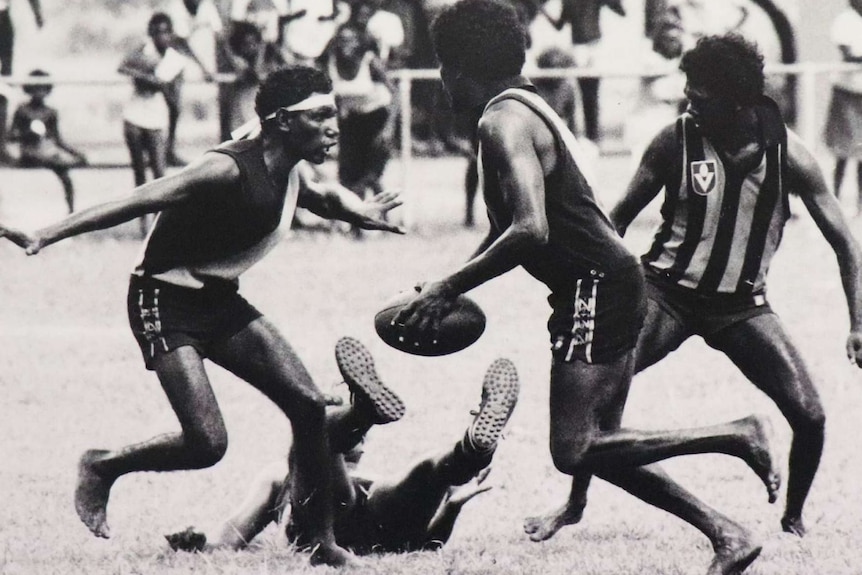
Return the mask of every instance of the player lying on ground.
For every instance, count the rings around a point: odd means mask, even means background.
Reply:
[[[204,368],[205,357],[245,380],[270,398],[289,418],[293,429],[296,489],[308,515],[308,538],[317,544],[312,563],[344,564],[351,556],[335,544],[332,530],[331,483],[325,421],[325,399],[295,352],[275,327],[238,293],[238,277],[278,243],[281,219],[289,223],[297,206],[305,207],[324,218],[344,220],[362,228],[401,232],[400,228],[383,220],[383,215],[401,203],[396,194],[381,194],[364,202],[344,188],[318,186],[301,179],[296,166],[303,160],[320,164],[337,141],[336,108],[329,78],[311,67],[291,67],[272,73],[259,89],[255,107],[263,128],[258,135],[226,143],[208,152],[180,172],[140,186],[129,197],[89,208],[31,234],[0,226],[0,237],[5,236],[32,255],[60,240],[94,230],[107,228],[152,213],[159,213],[132,274],[128,295],[129,320],[148,369],[156,371],[182,429],[118,450],[89,450],[81,457],[75,503],[80,518],[96,536],[109,537],[106,510],[111,487],[120,476],[137,471],[164,471],[206,468],[221,460],[227,448],[227,430]]]
[[[501,433],[516,404],[519,388],[517,373],[512,362],[498,358],[488,369],[483,385],[481,407],[461,440],[450,450],[421,459],[399,476],[374,480],[366,478],[351,468],[361,454],[361,443],[372,426],[396,421],[405,413],[402,401],[379,380],[371,354],[353,338],[342,338],[336,346],[336,356],[340,370],[351,392],[353,405],[327,409],[327,425],[331,448],[330,455],[334,481],[335,535],[338,544],[360,554],[375,552],[402,552],[438,548],[447,542],[463,505],[477,495],[490,489],[484,482]],[[300,495],[284,461],[266,468],[257,478],[243,504],[209,537],[193,528],[166,537],[172,548],[190,551],[243,548],[271,522],[283,524],[290,540],[304,547],[310,544],[306,513],[299,513],[295,503]]]
[[[766,275],[788,217],[788,193],[796,193],[835,252],[850,314],[850,332],[846,340],[846,353],[851,363],[862,366],[862,254],[816,161],[797,136],[786,129],[776,104],[763,95],[763,61],[755,46],[733,35],[704,38],[682,58],[681,67],[687,77],[688,110],[654,138],[625,194],[610,215],[621,235],[640,211],[664,188],[665,198],[652,248],[642,257],[647,283],[647,319],[637,341],[635,373],[655,364],[693,335],[700,335],[708,345],[726,354],[747,378],[774,401],[793,429],[785,510],[781,522],[784,531],[804,536],[803,507],[816,473],[823,448],[825,417],[817,391],[800,353],[766,299]],[[536,541],[550,537],[562,526],[579,521],[586,501],[588,478],[576,477],[568,503],[550,514],[527,519],[526,529]]]
[[[395,324],[403,323],[406,340],[433,340],[436,327],[457,296],[520,265],[550,289],[551,317],[549,323],[553,358],[550,386],[550,448],[555,467],[567,475],[596,474],[647,502],[686,520],[709,537],[716,552],[709,574],[728,574],[743,570],[762,550],[749,530],[714,511],[656,469],[641,466],[675,456],[702,453],[724,453],[745,459],[764,484],[770,501],[776,500],[780,474],[774,469],[766,435],[766,422],[756,416],[725,424],[684,430],[652,431],[621,429],[621,420],[635,363],[634,351],[646,308],[643,272],[636,258],[629,253],[593,194],[593,179],[580,159],[582,153],[573,134],[521,73],[525,58],[523,30],[514,10],[492,0],[462,0],[443,11],[432,28],[444,86],[457,110],[482,112],[478,125],[480,173],[490,224],[489,234],[466,263],[446,278],[425,284],[418,296],[393,319]]]

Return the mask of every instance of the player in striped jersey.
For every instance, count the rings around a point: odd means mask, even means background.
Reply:
[[[385,213],[401,203],[395,194],[381,194],[365,202],[343,187],[325,187],[303,180],[296,166],[303,160],[321,164],[337,141],[336,109],[331,83],[323,72],[302,66],[277,70],[260,87],[255,104],[260,128],[253,137],[227,142],[210,151],[178,173],[141,185],[128,197],[77,212],[58,223],[30,233],[0,226],[0,237],[7,237],[32,255],[58,241],[90,231],[108,228],[150,213],[159,212],[131,278],[128,293],[129,322],[148,368],[155,371],[183,429],[117,450],[87,450],[81,458],[75,504],[79,517],[96,536],[108,538],[107,505],[112,485],[120,476],[137,471],[165,471],[206,468],[220,461],[227,448],[227,430],[204,367],[205,357],[245,380],[272,400],[292,421],[299,498],[308,517],[308,536],[314,547],[311,562],[338,565],[354,562],[352,555],[337,545],[333,534],[332,485],[325,425],[325,399],[295,352],[279,331],[238,293],[239,276],[277,244],[282,220],[290,223],[296,206],[305,207],[323,217],[344,220],[363,228],[402,232],[382,219]]]
[[[464,0],[442,11],[434,25],[434,41],[441,67],[440,74],[454,107],[481,112],[478,126],[480,178],[490,221],[490,232],[466,264],[445,278],[425,284],[418,295],[394,320],[403,323],[405,339],[433,338],[435,324],[459,295],[520,265],[550,289],[551,318],[548,324],[552,350],[550,393],[550,447],[555,466],[565,474],[589,477],[592,472],[651,504],[680,517],[705,533],[716,551],[709,574],[733,574],[751,563],[762,549],[747,529],[702,503],[660,471],[643,465],[680,455],[715,452],[742,457],[764,483],[770,500],[775,500],[779,479],[772,466],[764,420],[754,417],[721,425],[694,429],[663,431],[619,429],[634,365],[634,350],[645,307],[643,275],[635,257],[629,253],[593,194],[592,178],[580,158],[579,144],[563,122],[520,73],[524,62],[523,30],[514,10],[495,0]]]
[[[736,35],[706,37],[684,56],[680,66],[687,77],[688,110],[657,135],[648,148],[624,196],[610,215],[621,235],[636,216],[664,188],[663,216],[649,251],[641,257],[647,281],[648,311],[636,348],[636,373],[658,362],[694,334],[702,337],[707,344],[728,356],[753,383],[774,401],[793,429],[785,510],[781,522],[784,531],[804,536],[803,507],[819,465],[824,439],[824,412],[817,391],[800,354],[767,301],[765,278],[788,216],[788,193],[797,193],[836,254],[850,315],[850,329],[845,348],[850,362],[862,366],[862,254],[843,217],[835,197],[829,191],[815,159],[797,136],[786,128],[775,103],[763,96],[763,61],[755,46]],[[550,537],[559,527],[578,518],[586,495],[581,485],[575,484],[568,504],[553,514],[528,520],[535,539]]]

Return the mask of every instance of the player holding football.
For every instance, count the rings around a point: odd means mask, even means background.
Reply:
[[[619,429],[634,366],[634,350],[646,307],[643,274],[636,258],[626,250],[610,221],[594,199],[590,175],[584,170],[577,141],[563,122],[537,94],[520,72],[525,58],[522,26],[513,10],[493,0],[464,0],[446,9],[435,22],[433,33],[444,86],[455,108],[482,113],[478,125],[480,173],[491,226],[489,234],[466,264],[442,280],[426,283],[417,296],[393,321],[402,324],[406,340],[433,342],[435,328],[455,297],[520,265],[550,288],[551,317],[549,323],[553,358],[550,386],[550,448],[555,467],[568,475],[596,474],[645,501],[680,517],[705,533],[716,551],[709,571],[710,575],[735,573],[745,568],[762,550],[748,530],[705,505],[656,468],[644,465],[678,455],[717,452],[744,458],[765,484],[770,501],[776,500],[779,478],[773,467],[763,420],[757,417],[705,428],[651,432]]]
[[[492,487],[484,484],[497,443],[518,399],[519,383],[515,366],[507,359],[498,359],[488,368],[483,384],[481,406],[464,435],[451,449],[421,459],[400,475],[388,478],[369,479],[351,469],[361,455],[361,443],[372,426],[398,421],[405,411],[399,397],[379,380],[371,354],[355,339],[343,338],[336,344],[336,357],[339,368],[351,392],[352,406],[330,408],[326,414],[334,479],[335,537],[339,544],[359,554],[378,552],[403,552],[439,548],[447,542],[464,504]],[[285,523],[288,539],[300,546],[308,545],[307,517],[296,512],[296,486],[284,460],[267,467],[257,478],[249,494],[237,510],[215,530],[215,537],[211,538],[193,528],[166,537],[173,549],[191,551],[243,548],[271,522]]]
[[[781,520],[783,530],[803,537],[805,533],[802,511],[820,461],[824,440],[825,415],[817,391],[799,352],[766,300],[766,275],[788,217],[788,193],[797,193],[835,252],[850,313],[850,333],[846,340],[846,353],[851,362],[862,366],[862,254],[814,158],[795,134],[787,130],[775,103],[763,95],[763,60],[756,47],[736,35],[707,37],[683,56],[680,66],[687,77],[688,110],[653,139],[623,197],[610,215],[621,235],[641,210],[665,187],[666,191],[660,224],[650,249],[642,258],[648,289],[647,319],[636,346],[636,373],[661,360],[692,335],[701,335],[707,344],[727,355],[748,378],[775,402],[793,430],[785,511]],[[577,520],[585,497],[586,481],[576,481],[568,503],[557,512],[528,520],[528,529],[536,539],[546,539],[564,525]]]
[[[325,424],[325,400],[291,346],[269,322],[237,292],[239,275],[264,256],[277,243],[281,219],[290,222],[295,208],[300,205],[326,218],[345,220],[362,228],[401,232],[399,228],[382,220],[385,213],[401,203],[396,194],[382,194],[364,202],[345,189],[321,186],[301,180],[296,165],[303,160],[321,164],[337,141],[336,109],[331,83],[323,73],[308,67],[283,68],[269,76],[257,93],[256,108],[262,127],[257,136],[222,144],[176,174],[141,185],[129,197],[89,208],[31,234],[0,226],[0,237],[5,236],[31,254],[65,238],[116,225],[150,213],[159,213],[132,274],[128,294],[129,321],[148,368],[156,372],[183,430],[117,450],[89,450],[81,457],[75,503],[80,518],[97,537],[109,537],[106,510],[111,487],[119,477],[130,472],[196,469],[212,466],[222,458],[227,448],[227,430],[204,368],[205,357],[253,385],[273,401],[292,421],[297,500],[307,518],[308,541],[316,546],[310,561],[338,566],[352,561],[352,556],[335,543],[332,522],[332,485]]]

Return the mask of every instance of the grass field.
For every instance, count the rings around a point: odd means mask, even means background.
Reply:
[[[399,391],[409,408],[403,422],[373,430],[362,466],[379,474],[398,472],[413,458],[457,440],[477,403],[483,370],[498,356],[510,357],[519,369],[524,389],[507,436],[497,453],[491,478],[497,488],[466,506],[449,545],[440,552],[370,558],[362,572],[428,574],[540,573],[544,575],[703,574],[712,555],[707,540],[688,526],[597,480],[584,520],[543,544],[530,543],[520,530],[523,517],[561,502],[569,482],[552,467],[547,445],[547,400],[549,357],[544,326],[548,312],[543,287],[518,270],[471,293],[489,316],[487,333],[470,349],[444,358],[416,358],[389,349],[374,335],[371,318],[384,300],[415,281],[436,276],[460,262],[481,238],[482,232],[461,229],[460,160],[416,161],[410,182],[419,230],[405,237],[373,236],[357,243],[340,234],[298,232],[243,278],[243,294],[281,327],[323,389],[343,395],[331,349],[342,334],[364,341],[376,356],[379,373]],[[247,552],[202,556],[174,555],[161,536],[189,525],[210,526],[239,500],[256,469],[285,453],[290,441],[287,422],[267,399],[215,366],[209,371],[231,435],[226,459],[209,470],[163,474],[133,474],[115,485],[109,510],[113,539],[97,540],[78,522],[71,501],[79,452],[90,447],[119,447],[178,427],[154,375],[145,371],[124,317],[126,278],[139,246],[134,224],[55,245],[36,258],[26,258],[10,245],[0,242],[0,429],[3,463],[0,467],[0,574],[327,573],[328,568],[311,568],[285,544],[279,531],[270,527]],[[862,573],[859,532],[862,527],[862,456],[856,442],[862,410],[862,377],[846,361],[843,350],[848,321],[834,256],[809,219],[803,216],[790,222],[771,274],[771,299],[819,382],[828,417],[827,442],[823,462],[806,510],[809,534],[803,541],[779,532],[782,503],[769,506],[761,484],[740,461],[722,456],[683,457],[667,463],[669,472],[707,501],[753,530],[766,542],[762,556],[747,572],[756,575],[857,575]],[[627,411],[625,426],[657,429],[715,423],[757,411],[774,418],[781,458],[785,462],[790,432],[773,405],[754,389],[724,357],[693,339],[668,359],[636,378]],[[49,172],[0,171],[0,221],[29,227],[63,215],[60,186]],[[75,172],[81,207],[126,191],[132,176],[120,170]],[[604,158],[598,170],[610,198],[622,188],[631,168],[629,158]],[[642,247],[656,218],[648,214],[632,227],[627,240],[636,251]],[[854,231],[862,235],[862,221],[853,220]],[[397,166],[389,176],[399,182]]]

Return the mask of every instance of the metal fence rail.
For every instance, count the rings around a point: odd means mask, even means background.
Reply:
[[[817,108],[818,88],[827,84],[829,75],[841,72],[854,71],[862,72],[862,65],[837,62],[803,62],[790,64],[768,64],[765,69],[766,75],[784,75],[797,77],[796,102],[797,118],[796,129],[803,140],[812,147],[817,143],[820,130],[817,120]],[[405,224],[411,226],[414,222],[409,195],[416,189],[411,179],[411,169],[413,136],[411,130],[413,117],[411,99],[413,84],[418,81],[440,81],[437,69],[401,69],[392,71],[389,76],[399,84],[401,185],[404,193],[407,197],[405,203]],[[566,78],[597,77],[603,79],[653,79],[680,74],[670,65],[660,69],[609,67],[551,69],[532,69],[524,72],[531,78]],[[99,87],[130,84],[128,77],[118,74],[83,77],[78,72],[75,76],[54,75],[45,78],[18,75],[1,78],[0,82],[13,86],[36,84],[70,85]],[[213,81],[227,84],[235,79],[232,74],[218,74]],[[187,83],[206,83],[201,80]]]

